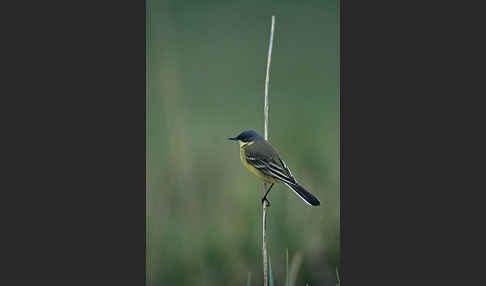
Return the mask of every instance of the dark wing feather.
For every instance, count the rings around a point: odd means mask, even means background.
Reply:
[[[279,157],[277,151],[266,141],[257,141],[250,145],[245,148],[245,157],[248,163],[259,170],[266,175],[277,179],[290,184],[295,184],[296,182],[290,171],[285,164]]]
[[[287,185],[292,191],[309,205],[316,206],[320,204],[319,200],[298,184],[283,160],[279,156],[276,150],[266,141],[257,141],[252,144],[245,147],[245,158],[249,164],[258,169],[265,175],[278,179]]]

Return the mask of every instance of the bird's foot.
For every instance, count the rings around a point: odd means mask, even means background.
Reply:
[[[269,200],[265,197],[263,198],[262,199],[262,203],[263,205],[265,201],[266,202],[266,206],[269,207],[270,205],[270,204]]]

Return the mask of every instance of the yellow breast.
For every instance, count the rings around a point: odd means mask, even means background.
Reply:
[[[265,175],[259,170],[248,163],[246,159],[245,152],[245,148],[250,145],[254,143],[252,142],[241,142],[240,140],[240,159],[243,165],[253,174],[259,178],[267,183],[274,183],[279,181],[276,179]]]

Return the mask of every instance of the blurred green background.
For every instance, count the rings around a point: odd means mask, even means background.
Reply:
[[[247,129],[254,129],[263,135],[263,112],[265,77],[271,17],[276,14],[276,21],[269,90],[269,141],[277,148],[299,182],[322,201],[319,207],[308,206],[283,185],[275,185],[269,197],[271,204],[268,215],[268,247],[276,285],[285,283],[285,253],[288,248],[290,261],[297,255],[303,257],[295,285],[337,285],[335,270],[340,264],[340,211],[339,32],[339,1],[167,1],[147,0],[147,285],[245,285],[250,272],[253,285],[262,285],[261,228],[261,210],[262,184],[240,164],[238,143],[225,139]]]

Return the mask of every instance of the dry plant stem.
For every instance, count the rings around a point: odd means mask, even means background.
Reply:
[[[303,261],[303,256],[301,252],[297,252],[293,257],[290,267],[289,273],[290,272],[289,276],[290,282],[290,286],[295,286],[296,284],[296,279],[301,266]]]
[[[272,16],[272,20],[270,38],[269,49],[267,61],[266,77],[265,86],[265,91],[264,112],[264,136],[267,141],[268,139],[268,95],[269,79],[271,59],[273,44],[274,27],[275,21],[275,16]]]
[[[264,286],[268,286],[268,264],[267,257],[266,234],[266,221],[267,205],[265,201],[264,200],[262,204],[263,210],[263,215],[262,213],[263,219],[263,225],[262,223],[263,231],[263,242],[262,247],[264,275]],[[266,189],[266,183],[264,183],[264,192]]]
[[[273,44],[273,40],[275,20],[275,16],[272,16],[271,30],[270,37],[269,49],[268,53],[266,74],[265,89],[264,112],[264,136],[265,140],[268,140],[268,96],[269,78],[271,58]],[[266,239],[266,224],[267,204],[264,200],[262,203],[262,217],[263,221],[262,225],[263,231],[262,230],[263,238],[262,248],[263,262],[264,286],[268,286],[268,261]],[[264,183],[264,192],[266,192],[268,184]]]

